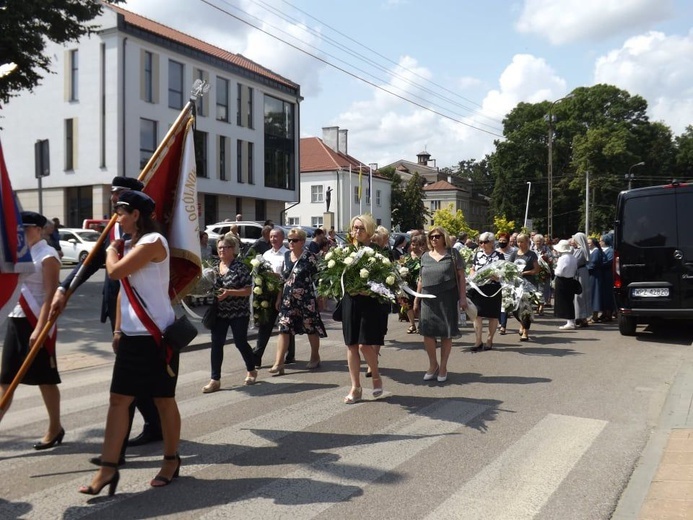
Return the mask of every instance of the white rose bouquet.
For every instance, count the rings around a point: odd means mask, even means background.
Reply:
[[[401,279],[398,270],[388,258],[376,250],[370,247],[355,248],[354,246],[344,246],[331,249],[320,261],[318,275],[318,295],[335,299],[342,299],[342,277],[345,292],[354,295],[362,294],[376,297],[383,301],[394,301]]]
[[[275,305],[277,294],[281,290],[282,284],[273,271],[271,265],[260,255],[253,255],[242,259],[251,271],[252,285],[252,308],[254,321],[255,325],[265,324],[268,320],[272,309]]]

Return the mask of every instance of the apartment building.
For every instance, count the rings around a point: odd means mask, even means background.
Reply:
[[[53,58],[53,70],[33,92],[24,92],[3,106],[0,135],[11,180],[25,210],[42,208],[47,217],[59,217],[67,226],[79,226],[83,219],[110,215],[109,188],[113,176],[136,177],[188,100],[194,80],[205,79],[212,89],[196,103],[196,127],[195,136],[198,182],[198,212],[204,225],[240,214],[247,220],[280,220],[286,202],[298,201],[300,86],[248,59],[110,4],[96,21],[99,32],[68,46],[49,44],[47,51]],[[34,143],[38,140],[49,141],[50,175],[38,180],[35,176]]]

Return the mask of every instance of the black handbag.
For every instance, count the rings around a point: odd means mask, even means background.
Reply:
[[[165,344],[171,347],[174,351],[179,352],[189,345],[198,334],[198,330],[188,318],[185,314],[175,320],[173,324],[166,328],[163,334],[163,340]]]
[[[215,325],[217,320],[218,310],[218,300],[215,298],[212,304],[208,308],[204,314],[202,321],[203,326],[210,331]]]
[[[573,285],[573,290],[576,296],[577,295],[581,295],[583,291],[582,286],[579,280],[574,278],[572,279]]]
[[[337,304],[332,314],[332,317],[334,321],[338,322],[342,322],[343,317],[342,312],[342,305],[343,299],[340,299],[337,303]]]

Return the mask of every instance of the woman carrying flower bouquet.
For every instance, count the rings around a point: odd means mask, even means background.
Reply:
[[[537,286],[537,276],[541,269],[539,265],[537,254],[530,249],[530,239],[528,235],[524,233],[520,233],[517,238],[518,249],[510,254],[508,258],[509,261],[515,263],[519,260],[521,265],[521,276],[536,288]],[[513,313],[515,317],[520,323],[520,341],[529,341],[528,331],[531,325],[531,306],[528,310],[529,314],[521,314],[519,309]]]
[[[301,228],[292,228],[288,233],[288,240],[290,251],[285,253],[284,268],[282,274],[285,283],[282,290],[277,299],[276,305],[279,312],[279,335],[274,366],[268,371],[275,375],[284,375],[284,361],[291,337],[297,334],[307,334],[311,349],[310,359],[307,368],[314,369],[320,366],[319,346],[321,337],[327,337],[320,315],[318,298],[314,288],[314,278],[317,274],[318,259],[315,254],[304,248],[307,233]]]
[[[476,337],[475,344],[471,351],[490,350],[493,346],[493,340],[498,324],[502,303],[501,285],[499,281],[493,280],[479,287],[479,291],[475,289],[470,290],[470,297],[478,310],[474,325]],[[488,231],[479,235],[479,248],[474,255],[470,274],[472,275],[481,268],[505,258],[503,254],[494,249],[495,236]],[[483,325],[482,318],[488,318],[488,335],[486,343],[482,342]]]
[[[428,233],[429,250],[421,256],[421,273],[418,285],[418,293],[433,294],[436,298],[414,298],[414,311],[420,310],[419,332],[424,336],[424,346],[429,359],[429,367],[423,378],[425,382],[437,378],[437,382],[445,382],[448,376],[447,365],[452,346],[452,338],[460,336],[458,326],[460,310],[467,310],[465,264],[459,252],[453,247],[446,231],[441,227],[433,227]],[[441,350],[440,363],[436,358],[436,337],[441,337]]]
[[[423,235],[418,235],[412,238],[410,250],[409,254],[403,257],[404,260],[403,265],[408,271],[408,275],[406,281],[408,281],[410,286],[414,287],[417,285],[421,266],[421,257],[425,252],[427,248],[426,239]],[[414,311],[414,297],[406,293],[400,298],[400,302],[410,325],[406,333],[415,335],[418,331],[416,325],[416,315]]]
[[[383,393],[383,387],[379,372],[377,356],[377,349],[384,344],[384,339],[387,328],[388,308],[375,295],[365,294],[350,295],[347,290],[343,296],[342,303],[342,329],[345,343],[348,349],[347,358],[351,382],[351,391],[344,399],[345,404],[352,404],[362,400],[362,389],[360,383],[360,353],[362,353],[371,372],[373,388],[373,397],[380,397]],[[372,237],[375,231],[376,225],[372,215],[359,215],[352,219],[350,225],[350,235],[357,250],[367,247],[372,251],[370,247]]]
[[[240,242],[233,233],[229,232],[217,242],[217,248],[220,261],[218,265],[218,277],[216,283],[218,306],[217,319],[211,330],[211,381],[203,387],[203,393],[212,393],[220,390],[221,369],[224,355],[224,348],[229,327],[231,328],[235,345],[241,354],[245,364],[247,373],[244,383],[248,385],[256,383],[257,373],[255,366],[255,360],[252,349],[247,340],[247,333],[250,316],[249,298],[251,291],[251,274],[246,265],[237,258]]]

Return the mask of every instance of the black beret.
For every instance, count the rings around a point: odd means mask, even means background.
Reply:
[[[155,205],[155,201],[145,193],[138,191],[128,190],[123,192],[119,195],[119,199],[115,206],[118,207],[128,207],[134,210],[135,209],[139,210],[141,214],[148,216],[154,211]]]
[[[111,191],[116,191],[124,189],[140,191],[144,188],[144,184],[135,178],[115,176],[111,184]]]
[[[32,226],[43,227],[46,225],[47,221],[46,217],[36,212],[30,211],[22,211],[21,214],[22,224],[25,226]]]

